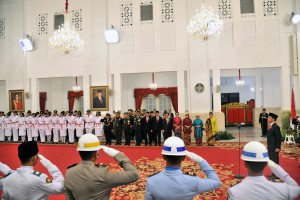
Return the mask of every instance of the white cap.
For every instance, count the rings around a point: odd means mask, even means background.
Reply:
[[[259,162],[267,162],[269,161],[269,157],[268,152],[265,146],[261,143],[256,141],[252,141],[252,142],[247,143],[244,147],[242,152],[241,159],[246,161]]]
[[[186,154],[184,142],[178,137],[172,136],[174,137],[170,137],[166,140],[165,140],[162,152],[163,155],[182,156],[185,156]]]
[[[81,137],[80,138],[77,147],[77,151],[96,151],[100,149],[101,149],[100,142],[98,138],[94,135],[89,133],[87,134],[86,134]]]

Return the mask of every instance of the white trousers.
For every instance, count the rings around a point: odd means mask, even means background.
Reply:
[[[53,141],[54,143],[58,143],[59,141],[59,129],[58,128],[54,128],[53,131]]]
[[[46,139],[45,136],[45,130],[43,129],[39,129],[39,133],[41,142],[44,143]]]
[[[86,132],[87,133],[88,133],[92,134],[93,128],[85,128]]]
[[[74,137],[74,129],[68,129],[69,142],[72,143],[74,143],[75,138]]]
[[[32,141],[32,129],[31,128],[27,128],[27,133],[28,141]]]
[[[0,141],[4,141],[5,140],[4,129],[0,128]]]
[[[18,128],[12,128],[13,134],[13,141],[16,142],[18,141],[19,134],[18,133]]]

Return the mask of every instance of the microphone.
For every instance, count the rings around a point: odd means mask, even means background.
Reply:
[[[243,122],[239,124],[238,123],[237,128],[241,128],[240,127],[245,125],[245,123]]]

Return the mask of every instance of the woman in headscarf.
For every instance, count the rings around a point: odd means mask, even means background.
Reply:
[[[176,111],[175,116],[173,121],[173,125],[174,135],[180,138],[181,138],[182,130],[182,120],[179,116],[179,113],[177,112]]]
[[[212,112],[209,113],[209,118],[206,120],[205,127],[206,134],[207,140],[208,145],[210,146],[214,146],[215,144],[215,139],[216,135],[215,135],[218,129],[217,126],[216,121],[216,117],[215,119]]]
[[[192,125],[192,121],[189,117],[189,114],[187,114],[186,113],[185,118],[183,121],[183,127],[184,137],[184,141],[185,145],[190,145],[191,143],[191,139]]]
[[[194,136],[196,141],[196,145],[199,146],[203,145],[202,144],[202,138],[203,136],[202,131],[203,123],[201,119],[200,120],[199,115],[196,115],[196,118],[193,122],[194,132]]]

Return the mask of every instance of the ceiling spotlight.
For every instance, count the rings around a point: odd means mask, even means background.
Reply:
[[[105,33],[105,38],[107,43],[109,44],[118,43],[119,41],[119,36],[117,30],[113,27],[115,26],[111,25],[111,28],[106,30]]]
[[[296,24],[300,22],[300,14],[299,14],[292,12],[290,16],[290,21],[294,24]]]

